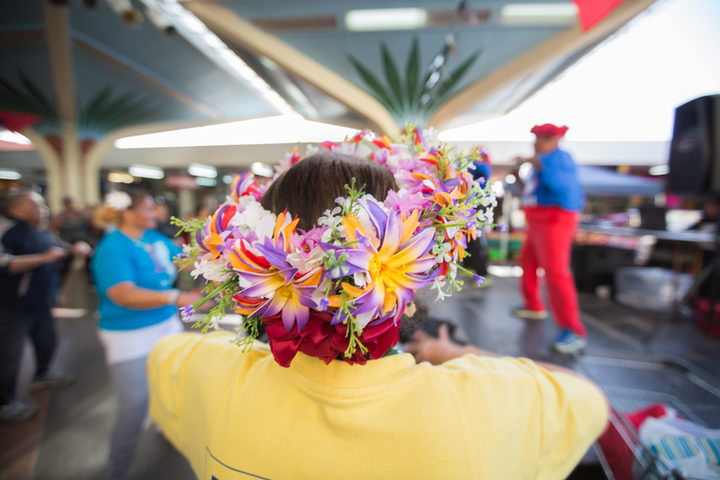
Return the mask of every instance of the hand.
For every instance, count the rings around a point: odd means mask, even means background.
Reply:
[[[447,325],[443,323],[439,326],[437,338],[431,336],[425,332],[420,330],[414,332],[412,341],[406,344],[406,351],[413,354],[417,362],[428,361],[433,364],[439,364],[462,355],[463,353],[463,347],[451,340]]]
[[[70,250],[73,256],[83,258],[87,257],[92,252],[92,248],[87,242],[83,241],[76,241],[72,246]]]
[[[177,299],[175,303],[177,306],[182,307],[196,303],[205,297],[197,291],[188,291],[186,292],[180,292]]]
[[[194,290],[186,292],[180,292],[176,302],[176,306],[181,307],[193,304],[203,299],[205,296],[201,294],[199,290]],[[205,303],[196,310],[198,312],[206,312],[210,310],[215,304],[212,300]]]
[[[64,258],[68,255],[68,251],[60,247],[56,246],[53,246],[44,252],[49,264],[55,262]]]

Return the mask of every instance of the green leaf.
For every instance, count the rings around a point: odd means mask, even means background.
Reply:
[[[28,78],[20,71],[18,73],[20,80],[25,87],[29,94],[40,107],[41,111],[36,112],[46,117],[50,117],[57,118],[57,113],[56,108],[52,101],[46,96],[44,92]]]
[[[481,52],[478,50],[453,71],[443,82],[442,79],[433,100],[433,104],[439,106],[449,97],[452,90],[460,81],[464,76],[472,65],[477,59]]]
[[[80,122],[84,130],[95,133],[104,133],[127,125],[146,122],[155,117],[155,107],[147,99],[139,97],[132,93],[128,93],[112,98],[113,94],[111,88],[105,88],[92,97],[85,109],[81,109]]]
[[[86,118],[92,118],[96,116],[98,111],[101,111],[103,104],[107,102],[112,95],[112,89],[109,87],[105,87],[95,94],[90,100],[86,106],[82,111],[81,115]]]
[[[395,104],[398,106],[399,110],[403,110],[403,89],[396,65],[386,45],[383,41],[381,44],[381,51],[383,63],[383,67],[386,79],[394,96]]]
[[[39,104],[35,98],[27,92],[0,78],[0,84],[5,90],[4,92],[0,92],[0,103],[7,109],[36,114],[46,114],[45,109],[42,104]]]
[[[374,74],[374,73],[349,54],[348,58],[364,82],[372,91],[381,103],[392,113],[396,110],[395,106],[385,88]]]
[[[416,95],[417,86],[420,73],[419,68],[420,59],[419,44],[418,38],[414,36],[410,54],[409,54],[406,66],[406,83],[407,103],[411,112],[416,109],[420,102],[420,95]]]

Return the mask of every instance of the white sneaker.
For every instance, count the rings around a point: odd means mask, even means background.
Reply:
[[[552,349],[560,353],[571,354],[580,351],[585,347],[587,343],[586,339],[569,330],[565,329],[560,332],[558,337],[551,346]]]
[[[30,419],[38,413],[39,408],[35,405],[17,400],[13,400],[5,405],[0,406],[0,421],[13,422],[22,422]]]

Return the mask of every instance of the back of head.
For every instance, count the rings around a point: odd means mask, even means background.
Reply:
[[[279,213],[286,210],[293,216],[299,217],[299,228],[309,230],[326,209],[332,209],[336,198],[348,196],[344,185],[351,185],[354,177],[356,189],[364,186],[364,192],[372,195],[380,201],[384,200],[389,190],[396,190],[397,188],[393,174],[386,168],[373,162],[342,154],[328,151],[315,154],[300,161],[285,172],[272,183],[262,200],[263,207],[275,213]]]

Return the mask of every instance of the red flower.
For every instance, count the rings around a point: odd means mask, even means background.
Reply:
[[[347,328],[344,324],[331,325],[332,315],[326,312],[318,312],[311,310],[309,320],[301,332],[297,332],[297,323],[289,332],[285,329],[280,315],[263,319],[271,348],[274,358],[281,366],[288,367],[298,351],[320,358],[327,364],[336,359],[341,359],[351,364],[365,364],[369,358],[374,359],[382,357],[398,340],[400,324],[391,318],[377,325],[367,325],[359,339],[368,351],[364,355],[358,347],[352,356],[347,359],[344,355],[349,343],[346,336]]]

